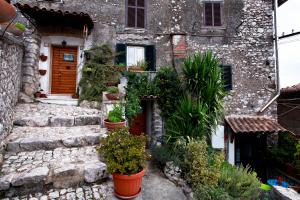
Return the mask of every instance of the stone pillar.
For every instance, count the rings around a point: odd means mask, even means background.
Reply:
[[[25,44],[25,51],[22,68],[22,90],[23,94],[21,94],[21,96],[25,94],[27,96],[31,98],[35,97],[34,96],[34,93],[38,91],[39,85],[39,61],[40,49],[41,37],[35,31],[34,33],[26,35],[24,38]],[[21,100],[25,100],[22,97]]]
[[[160,145],[162,141],[163,131],[163,120],[160,114],[161,112],[157,103],[158,102],[154,102],[153,104],[152,123],[152,129],[151,134],[152,132],[151,142],[151,146],[155,146]]]

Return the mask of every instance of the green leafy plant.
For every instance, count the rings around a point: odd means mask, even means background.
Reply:
[[[161,116],[166,120],[170,118],[174,112],[175,110],[175,106],[178,105],[183,92],[182,91],[180,80],[177,73],[176,72],[172,67],[164,67],[158,71],[156,76],[153,81],[156,88],[156,93],[159,98],[158,98],[157,102],[161,111]]]
[[[135,136],[130,134],[127,129],[119,129],[112,132],[105,138],[101,140],[100,146],[98,150],[103,156],[107,164],[107,168],[110,173],[118,173],[122,174],[131,175],[140,172],[144,167],[145,161],[147,157],[145,150],[146,141],[146,137],[142,135],[143,136]]]
[[[195,199],[200,200],[233,200],[233,199],[226,191],[226,190],[217,186],[216,187],[207,185],[199,185],[195,190],[194,195]]]
[[[297,144],[297,140],[292,134],[288,133],[279,133],[278,140],[278,144],[270,148],[269,149],[270,159],[274,160],[281,164],[290,163],[295,163],[295,155],[297,151],[296,144]]]
[[[17,22],[15,23],[15,27],[22,31],[25,31],[26,27],[23,23]]]
[[[120,105],[115,105],[113,109],[108,113],[108,121],[110,122],[114,122],[114,123],[118,122],[122,122],[125,121],[124,116],[124,108]]]
[[[144,60],[141,60],[137,62],[137,67],[141,67],[144,71],[147,71],[148,69],[148,62]]]
[[[185,162],[188,170],[186,174],[187,179],[191,184],[194,189],[198,188],[202,185],[208,185],[213,187],[218,185],[218,181],[221,175],[220,170],[221,166],[224,161],[224,156],[222,152],[219,153],[215,152],[208,152],[208,146],[205,139],[199,140],[191,139],[187,144],[187,149],[185,158]]]
[[[260,193],[259,192],[260,182],[257,178],[257,174],[253,171],[252,172],[249,166],[245,167],[242,166],[238,167],[238,168],[227,163],[224,163],[221,169],[221,175],[219,179],[219,186],[223,188],[227,191],[229,195],[237,199],[242,199],[246,200],[251,199],[257,199]]]
[[[177,108],[171,117],[167,120],[166,125],[166,138],[168,143],[173,143],[178,139],[182,137],[186,138],[191,137],[197,138],[210,137],[210,129],[208,125],[209,120],[207,115],[208,109],[206,104],[198,100],[195,102],[190,95],[180,100]]]
[[[93,101],[102,101],[102,92],[105,91],[107,83],[114,79],[118,72],[114,69],[112,60],[115,56],[111,49],[108,45],[104,44],[105,45],[91,47],[93,48],[85,52],[86,61],[83,67],[82,72],[82,77],[79,84],[81,89],[80,101],[84,100]]]
[[[110,86],[112,87],[109,87],[105,90],[109,93],[115,94],[120,92],[119,91],[118,87]]]
[[[222,80],[222,75],[219,60],[215,57],[211,51],[202,54],[198,53],[191,57],[185,58],[183,70],[185,90],[197,101],[202,102],[207,108],[206,114],[208,117],[208,121],[207,128],[213,130],[217,125],[220,120],[223,116],[223,110],[224,98],[226,94],[224,87],[224,84]]]

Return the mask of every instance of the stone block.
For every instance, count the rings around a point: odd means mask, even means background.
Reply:
[[[106,164],[105,164],[101,162],[96,162],[98,163],[89,163],[85,164],[84,174],[84,178],[85,182],[90,183],[92,183],[98,181],[107,177],[108,175],[106,169],[107,169]]]
[[[30,185],[42,183],[46,181],[49,171],[48,167],[37,167],[37,168],[30,170],[30,171],[23,174],[21,174],[13,179],[12,184],[14,186]]]
[[[75,125],[77,126],[92,125],[97,125],[99,124],[100,126],[101,118],[102,117],[95,115],[93,116],[76,116],[75,119]]]
[[[40,116],[36,117],[26,117],[17,119],[14,121],[14,125],[21,126],[39,127],[43,127],[48,126],[49,122],[49,120],[47,116]]]
[[[65,116],[63,117],[54,117],[50,118],[50,126],[54,127],[58,127],[62,126],[69,127],[74,126],[74,117],[70,116]]]

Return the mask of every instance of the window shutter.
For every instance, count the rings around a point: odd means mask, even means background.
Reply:
[[[149,70],[154,71],[156,71],[156,50],[154,45],[149,45],[145,47],[145,54],[146,60],[148,63]]]
[[[232,67],[229,65],[221,65],[222,73],[222,78],[224,83],[224,87],[226,91],[232,90]]]
[[[116,64],[119,64],[124,63],[126,66],[126,45],[124,44],[116,44],[116,51],[117,55],[115,61]]]
[[[213,24],[213,17],[212,13],[213,15],[213,10],[212,3],[205,3],[205,25],[208,26],[212,26]]]
[[[214,15],[214,26],[221,26],[221,4],[219,3],[214,3],[213,13]]]

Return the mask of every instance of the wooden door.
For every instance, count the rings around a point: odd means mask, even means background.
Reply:
[[[53,48],[52,57],[52,80],[51,93],[54,94],[72,94],[76,93],[76,87],[77,65],[77,51],[78,51],[77,47],[58,47],[54,46]]]

